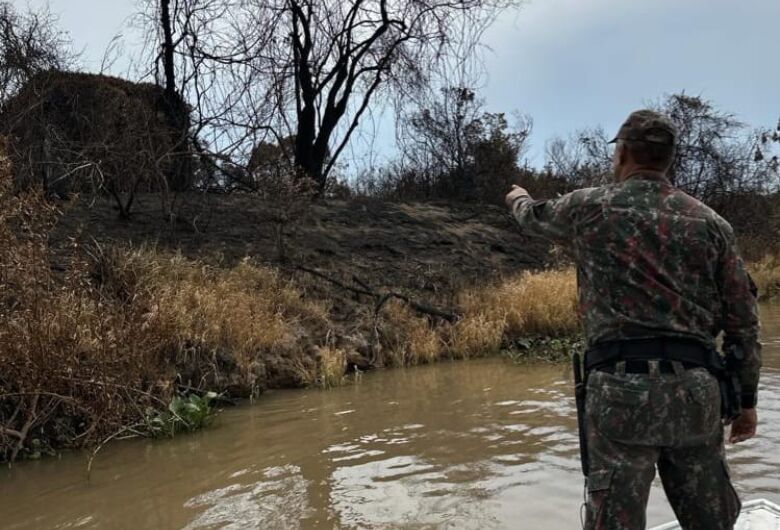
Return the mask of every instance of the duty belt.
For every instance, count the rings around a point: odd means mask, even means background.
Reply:
[[[714,348],[709,347],[698,341],[692,339],[666,338],[654,338],[652,339],[631,339],[616,341],[606,341],[597,343],[589,348],[585,357],[585,367],[586,371],[608,367],[619,361],[645,361],[652,360],[681,362],[686,368],[701,367],[712,367],[718,355]]]
[[[670,361],[662,360],[658,361],[632,360],[622,361],[624,364],[624,372],[628,374],[653,374],[651,364],[656,361],[658,368],[658,373],[663,374],[671,374],[676,373],[674,366],[675,361]],[[619,361],[594,366],[592,370],[605,372],[613,374],[618,372],[618,365]],[[687,370],[695,368],[701,368],[701,365],[684,362],[678,364],[682,370]]]

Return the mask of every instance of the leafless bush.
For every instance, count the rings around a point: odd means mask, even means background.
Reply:
[[[365,192],[387,197],[409,199],[449,199],[496,203],[501,203],[510,184],[517,183],[523,171],[517,166],[531,129],[531,120],[526,117],[519,117],[517,125],[510,126],[505,114],[484,112],[481,101],[473,90],[460,87],[451,87],[442,90],[438,97],[424,100],[420,107],[407,112],[402,118],[401,138],[403,142],[402,159],[382,171],[363,175],[357,182],[357,187]]]
[[[598,127],[573,134],[567,139],[556,137],[550,140],[546,145],[547,169],[550,173],[558,175],[570,183],[573,188],[603,185],[612,181],[612,158],[608,143],[609,139],[603,128]]]
[[[712,103],[701,98],[680,93],[670,96],[658,105],[659,109],[670,117],[676,124],[680,132],[677,157],[670,174],[674,183],[683,190],[707,202],[718,206],[724,196],[735,193],[766,193],[780,189],[780,174],[778,168],[777,148],[780,144],[780,123],[775,131],[759,129],[751,130],[737,120],[732,114],[718,110]]]
[[[4,1],[0,3],[0,109],[7,100],[14,95],[36,74],[52,69],[64,70],[74,65],[77,56],[70,50],[70,40],[68,35],[57,28],[57,19],[46,6],[38,10],[19,11],[11,3]]]

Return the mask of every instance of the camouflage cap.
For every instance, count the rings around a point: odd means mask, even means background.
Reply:
[[[678,134],[677,128],[674,124],[667,116],[652,110],[646,109],[632,112],[629,116],[620,129],[617,135],[610,143],[614,143],[620,140],[630,140],[673,145],[675,144]]]

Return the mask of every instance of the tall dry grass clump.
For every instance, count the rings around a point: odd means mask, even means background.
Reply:
[[[431,363],[439,359],[446,353],[444,340],[441,331],[435,327],[429,319],[414,312],[408,306],[397,300],[393,300],[384,304],[381,314],[381,321],[377,323],[379,357],[378,361],[380,365],[400,367]]]
[[[520,277],[500,285],[495,294],[498,303],[505,308],[507,321],[505,333],[511,338],[532,335],[555,336],[571,336],[581,331],[577,313],[577,291],[576,274],[573,269],[540,271],[535,273],[525,272]]]
[[[780,254],[767,254],[761,259],[748,264],[748,269],[758,289],[760,299],[768,299],[780,295]]]
[[[308,381],[309,383],[325,389],[341,386],[345,382],[347,365],[347,351],[332,346],[316,347],[317,355],[318,365],[315,379]]]
[[[330,328],[328,304],[308,298],[275,270],[254,265],[246,260],[231,269],[212,266],[186,259],[179,255],[167,255],[148,248],[110,248],[96,253],[94,259],[104,289],[119,303],[130,302],[144,307],[150,328],[167,338],[157,348],[173,362],[183,383],[190,386],[225,390],[234,396],[247,397],[258,394],[268,379],[290,386],[306,384],[317,378],[313,348],[324,341]]]
[[[577,297],[575,272],[570,269],[521,274],[491,286],[466,289],[459,293],[456,300],[460,319],[453,325],[443,323],[433,324],[429,318],[419,315],[406,305],[396,301],[386,304],[377,325],[379,360],[378,364],[386,366],[405,366],[432,362],[442,358],[461,359],[488,356],[513,345],[520,340],[546,338],[574,338],[580,334],[580,326],[576,311]]]
[[[570,339],[578,336],[581,331],[576,309],[577,301],[576,276],[572,269],[522,273],[491,286],[464,289],[456,299],[460,320],[453,325],[442,323],[433,325],[429,318],[417,314],[408,306],[398,302],[387,303],[382,310],[377,330],[378,334],[379,364],[386,366],[405,366],[431,362],[443,358],[464,359],[491,355],[520,341],[543,339]]]
[[[490,311],[486,313],[468,314],[451,329],[448,338],[448,348],[453,358],[464,359],[484,356],[498,352],[502,348],[504,341],[505,320],[500,316],[500,312]]]
[[[577,301],[576,275],[572,269],[526,272],[517,277],[506,280],[496,285],[477,289],[470,289],[460,294],[459,303],[465,318],[453,328],[450,344],[455,356],[472,356],[497,350],[520,339],[534,337],[572,337],[581,331],[576,309]]]

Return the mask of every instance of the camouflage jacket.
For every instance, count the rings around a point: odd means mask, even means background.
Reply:
[[[553,200],[535,201],[528,197],[519,197],[513,205],[513,213],[526,234],[544,237],[566,246],[573,254],[578,266],[579,311],[589,343],[630,338],[676,337],[695,339],[712,346],[717,335],[723,330],[725,340],[742,344],[745,357],[740,375],[743,388],[743,403],[755,397],[761,361],[761,347],[758,341],[759,321],[753,284],[739,255],[731,226],[709,207],[674,187],[661,173],[636,173],[623,182],[600,187],[578,190]]]

